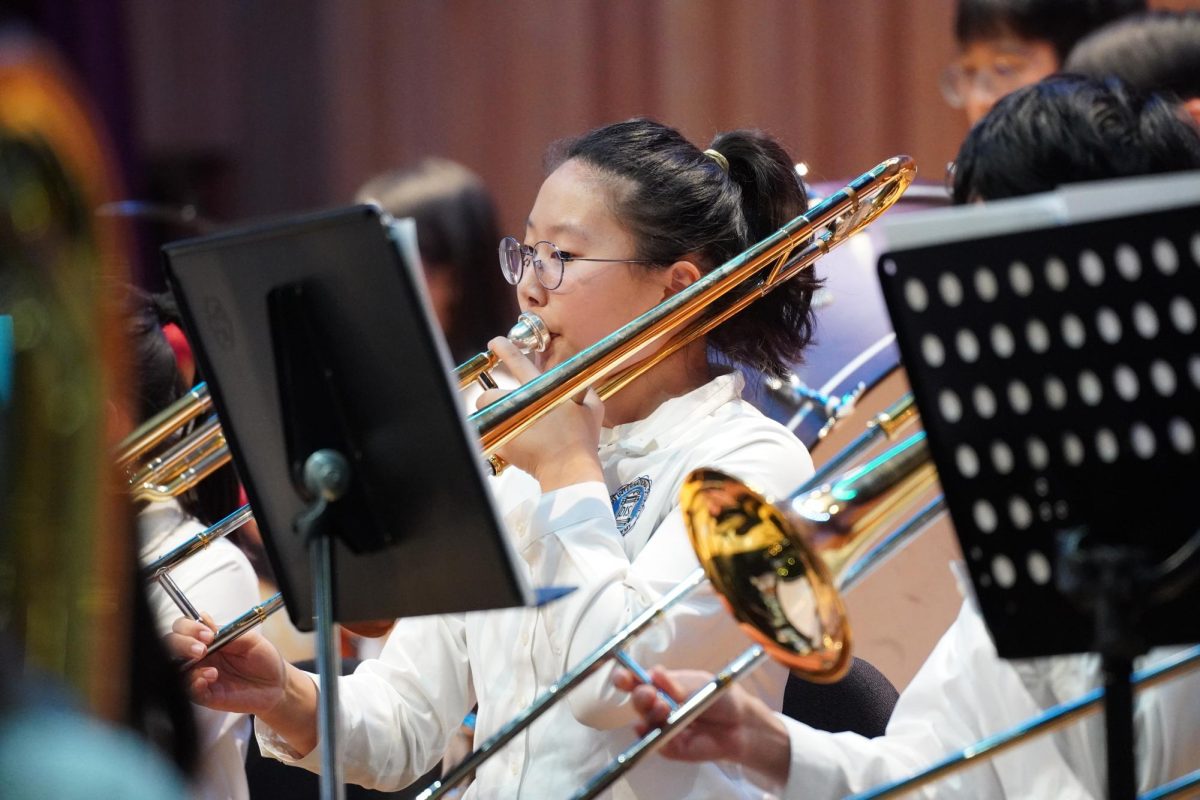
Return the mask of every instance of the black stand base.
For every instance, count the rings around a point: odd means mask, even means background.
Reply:
[[[1134,737],[1132,677],[1132,659],[1118,656],[1103,656],[1103,665],[1105,696],[1105,723],[1106,739],[1108,796],[1110,800],[1133,800],[1136,796],[1136,779],[1134,757]]]
[[[1147,565],[1146,554],[1132,547],[1100,544],[1089,547],[1084,545],[1085,534],[1077,529],[1062,535],[1057,582],[1061,591],[1093,614],[1094,623],[1094,650],[1101,655],[1105,689],[1105,720],[1108,800],[1136,800],[1136,780],[1134,746],[1133,698],[1131,680],[1133,659],[1147,651],[1147,646],[1138,633],[1138,622],[1147,599],[1153,593],[1155,573]]]

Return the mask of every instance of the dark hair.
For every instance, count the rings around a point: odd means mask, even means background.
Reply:
[[[359,201],[374,202],[394,217],[412,217],[416,224],[419,250],[427,268],[451,270],[453,283],[457,290],[445,336],[452,351],[460,359],[480,351],[489,338],[506,332],[515,318],[513,291],[500,273],[496,255],[500,237],[494,204],[482,181],[477,175],[458,163],[441,158],[426,158],[413,166],[381,174],[369,180],[356,192]]]
[[[1013,35],[1024,39],[1048,41],[1054,48],[1060,62],[1064,61],[1077,41],[1090,32],[1124,15],[1146,9],[1146,0],[958,0],[955,22],[955,35],[960,47],[975,41]]]
[[[1072,51],[1064,66],[1064,71],[1097,77],[1116,76],[1133,88],[1143,91],[1170,92],[1184,99],[1200,97],[1200,11],[1176,12],[1162,10],[1133,15],[1108,25],[1084,38]]]
[[[1059,74],[1006,95],[968,134],[956,158],[953,195],[956,203],[1018,196],[1049,190],[1066,183],[1144,175],[1200,168],[1200,132],[1162,97],[1129,89],[1116,79],[1102,80]]]
[[[729,170],[685,139],[677,130],[653,121],[640,118],[605,126],[553,146],[547,160],[550,169],[569,159],[578,159],[612,180],[609,200],[613,213],[632,233],[636,243],[635,258],[666,267],[685,256],[695,260],[705,274],[807,210],[807,198],[788,154],[777,142],[762,132],[741,130],[718,134],[708,147],[723,156]],[[708,343],[730,360],[777,376],[801,359],[801,351],[812,337],[811,297],[819,282],[809,269],[753,304],[710,334]]]
[[[179,324],[179,310],[170,294],[152,294],[135,287],[124,287],[126,299],[124,312],[130,357],[131,374],[134,385],[133,396],[138,423],[144,422],[179,399],[189,390],[178,368],[175,354],[163,332],[162,325],[169,323]],[[232,511],[238,504],[240,486],[231,463],[222,468],[188,492],[178,498],[183,509],[206,525],[211,525]]]

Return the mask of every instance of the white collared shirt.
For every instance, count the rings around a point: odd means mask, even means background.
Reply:
[[[1009,661],[999,658],[972,596],[968,594],[957,617],[899,699],[884,736],[870,740],[852,733],[828,734],[783,717],[790,734],[791,760],[788,784],[781,791],[782,798],[839,798],[911,776],[940,759],[1027,720],[1060,703],[1074,700],[1102,683],[1098,656],[1086,655]],[[1105,796],[1103,716],[1094,715],[927,785],[917,796],[931,798],[969,798],[983,800],[1088,800]],[[1200,672],[1193,672],[1137,694],[1135,716],[1140,793],[1200,767]],[[1138,662],[1139,669],[1167,654],[1158,649]]]
[[[339,683],[339,750],[348,781],[390,790],[412,783],[436,762],[466,712],[478,701],[476,743],[487,739],[558,678],[699,566],[678,510],[679,489],[691,469],[712,465],[779,497],[791,491],[813,471],[810,457],[793,435],[740,399],[741,376],[731,373],[663,404],[645,420],[603,431],[599,450],[606,481],[574,485],[542,495],[531,476],[511,468],[495,481],[499,508],[533,586],[579,586],[574,593],[541,609],[516,609],[400,620],[377,660],[369,660]],[[589,679],[479,769],[467,798],[528,798],[546,800],[569,796],[634,740],[626,695],[612,688],[607,668]],[[751,644],[706,584],[628,648],[642,665],[717,669]],[[761,797],[733,766],[715,764],[685,765],[656,760],[635,769],[612,787],[612,798],[712,798]],[[774,707],[780,706],[786,672],[772,663],[751,676],[744,685]],[[259,740],[264,752],[315,770],[319,763],[319,747],[300,760],[260,721]]]
[[[218,624],[225,624],[259,603],[257,578],[247,558],[231,541],[220,539],[171,570],[171,577],[196,608],[211,614]],[[205,800],[249,800],[244,766],[251,729],[249,715],[214,711],[193,704],[201,748],[200,770],[195,787],[195,797]],[[204,525],[183,511],[174,499],[152,502],[138,515],[139,559],[144,566],[206,529]],[[147,594],[159,634],[169,633],[175,620],[181,616],[181,611],[160,586],[152,585]]]

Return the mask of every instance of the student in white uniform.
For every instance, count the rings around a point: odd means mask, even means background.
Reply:
[[[137,513],[139,562],[145,566],[196,535],[237,506],[237,480],[230,470],[222,470],[181,499],[170,498],[144,503]],[[133,289],[129,291],[127,328],[136,381],[136,402],[141,421],[169,406],[186,392],[173,352],[161,328],[162,315],[170,316],[171,310],[160,300]],[[219,624],[230,621],[259,602],[257,577],[247,557],[230,540],[221,538],[171,571],[171,578],[194,605],[208,612]],[[197,727],[199,754],[195,796],[204,800],[245,800],[249,797],[244,765],[252,725],[247,714],[218,711],[196,706],[194,710]],[[146,589],[149,606],[160,633],[167,634],[180,614],[178,607],[162,588],[153,584]]]
[[[973,600],[968,596],[957,619],[898,700],[885,736],[869,740],[852,733],[829,735],[777,714],[737,686],[660,751],[669,758],[701,762],[719,758],[748,767],[760,784],[786,798],[837,798],[910,776],[940,758],[1026,720],[1045,709],[1075,699],[1102,683],[1097,656],[1074,656],[1009,662],[999,658]],[[953,197],[960,203],[1048,191],[1063,183],[1200,169],[1200,133],[1165,100],[1082,77],[1053,77],[1008,95],[972,130],[959,153]],[[922,796],[985,798],[1085,798],[1105,796],[1103,721],[1096,716],[927,786]],[[1139,693],[1135,714],[1139,788],[1143,792],[1200,767],[1200,671]],[[665,721],[667,708],[650,687],[638,687],[628,673],[618,672],[613,680],[632,692],[645,728]],[[655,670],[654,682],[682,700],[710,677],[706,672]],[[1165,655],[1156,650],[1139,665],[1147,666]]]
[[[709,353],[773,372],[797,356],[812,332],[809,305],[815,280],[806,274],[669,358],[603,405],[592,392],[557,409],[500,452],[513,466],[494,482],[500,509],[533,585],[576,585],[576,592],[548,607],[400,620],[379,657],[339,681],[339,744],[348,781],[379,788],[403,787],[432,767],[467,711],[478,702],[477,741],[483,741],[565,672],[697,567],[676,502],[681,483],[691,469],[707,464],[747,477],[769,492],[786,493],[812,473],[811,458],[792,434],[739,398],[741,375],[710,363]],[[719,135],[705,152],[672,129],[645,119],[602,127],[557,147],[522,236],[502,240],[499,259],[523,309],[540,315],[552,335],[546,351],[527,359],[502,338],[489,344],[522,382],[563,361],[664,300],[802,212],[807,203],[787,152],[763,134],[741,131]],[[565,797],[631,741],[632,708],[603,670],[479,769],[467,797]],[[310,769],[318,769],[316,713],[319,689],[313,677],[286,666],[267,642],[251,633],[191,672],[193,698],[213,708],[255,712],[263,751]],[[710,591],[700,591],[629,649],[640,661],[716,666],[745,647],[745,639]],[[671,764],[633,776],[615,787],[614,797],[726,798],[755,795],[738,768]],[[211,635],[182,619],[169,643],[177,654],[201,653]],[[749,689],[774,706],[781,701],[785,672],[774,666],[759,674]]]

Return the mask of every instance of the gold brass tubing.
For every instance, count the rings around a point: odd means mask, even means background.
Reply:
[[[223,436],[218,420],[215,416],[210,418],[186,437],[159,455],[145,462],[140,469],[129,477],[128,481],[131,486],[137,486],[147,483],[163,483],[168,481],[184,469],[197,452],[211,449],[212,443]]]
[[[480,375],[485,374],[498,364],[498,356],[489,350],[478,354],[457,367],[455,371],[459,389],[464,389],[477,379]]]
[[[531,312],[523,312],[505,336],[523,353],[541,352],[549,342],[550,334],[544,323],[539,316]],[[454,370],[460,389],[465,389],[473,380],[478,380],[485,390],[496,388],[496,383],[487,372],[499,363],[498,356],[490,349],[469,359]]]
[[[156,483],[146,482],[132,488],[131,495],[134,500],[147,502],[177,496],[189,490],[226,464],[232,459],[223,435],[211,440],[205,449],[193,451],[190,455],[188,465],[174,474],[170,480]]]
[[[180,427],[209,410],[212,405],[212,399],[206,383],[200,383],[178,400],[143,424],[130,434],[118,445],[116,460],[118,466],[125,466],[143,455],[164,440]]]
[[[869,422],[863,432],[826,462],[803,485],[799,491],[805,491],[816,487],[832,479],[834,475],[839,475],[852,463],[867,452],[882,437],[892,441],[907,424],[919,418],[910,392]]]
[[[693,322],[650,357],[620,370],[597,390],[599,397],[603,401],[691,342],[703,336],[781,284],[812,264],[831,248],[823,238],[806,245],[797,256],[790,250],[784,250],[771,274],[756,293],[749,292],[734,301],[720,312]],[[840,244],[848,235],[835,239],[833,246]],[[781,276],[781,271],[785,266],[788,271]]]
[[[910,391],[904,395],[895,403],[880,413],[868,423],[868,427],[877,427],[881,429],[888,439],[893,439],[899,431],[909,423],[917,418],[917,410],[914,403],[913,395]]]
[[[929,455],[925,435],[921,432],[833,484],[826,490],[818,490],[833,521],[832,529],[836,534],[812,545],[826,563],[835,580],[867,549],[894,526],[898,516],[909,508],[911,501],[936,483],[937,474]]]

